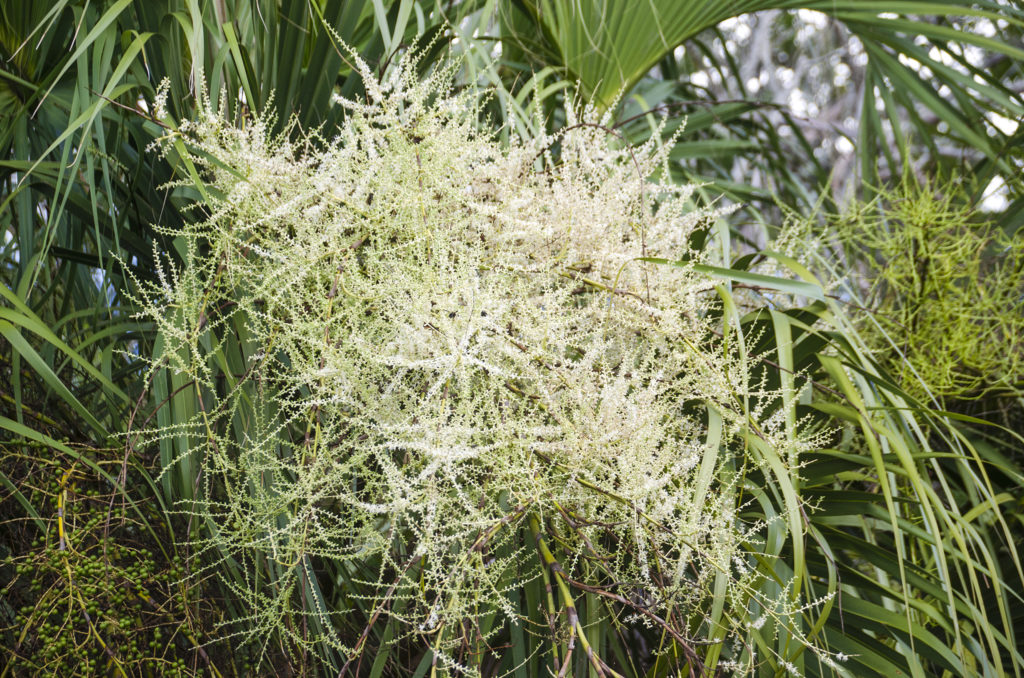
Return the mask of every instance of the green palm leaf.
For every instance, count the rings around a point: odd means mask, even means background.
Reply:
[[[988,121],[992,115],[1015,121],[1024,113],[1022,93],[1007,87],[1007,72],[1019,74],[1024,55],[1024,12],[1010,3],[929,2],[924,0],[896,2],[769,1],[719,2],[678,2],[671,0],[516,0],[504,13],[503,34],[518,46],[505,52],[512,63],[519,59],[559,67],[564,78],[577,82],[584,97],[599,107],[608,107],[622,94],[636,93],[649,106],[690,102],[670,112],[691,112],[694,119],[705,109],[691,100],[704,98],[708,106],[707,91],[689,86],[689,69],[714,69],[746,98],[739,64],[706,48],[701,37],[714,34],[721,22],[741,15],[772,10],[814,10],[830,17],[864,45],[867,57],[857,148],[863,179],[874,184],[879,176],[898,177],[910,160],[910,142],[925,144],[937,157],[942,153],[935,141],[942,138],[974,151],[983,186],[996,174],[1017,177],[1020,166],[1007,158],[1019,156],[1009,138]],[[802,178],[791,170],[794,156],[805,162],[817,162],[801,137],[800,124],[788,119],[796,141],[806,146],[783,152],[787,144],[770,125],[762,127],[756,114],[743,116],[746,127],[731,127],[732,136],[717,139],[721,149],[706,149],[702,164],[721,178],[729,174],[729,163],[718,167],[710,158],[721,153],[758,160],[783,188],[781,199],[814,205],[813,193],[829,178],[825,169],[817,165],[815,175]],[[964,57],[964,46],[983,51],[999,69],[978,68]],[[1003,35],[992,37],[968,30],[964,18],[1003,28]],[[650,86],[650,97],[638,84],[657,65],[661,70]],[[697,65],[699,59],[678,56],[677,49],[683,47],[708,59],[711,66]],[[769,102],[748,98],[753,109],[786,111]],[[756,139],[757,150],[734,144]],[[889,121],[884,123],[876,112],[882,108]]]

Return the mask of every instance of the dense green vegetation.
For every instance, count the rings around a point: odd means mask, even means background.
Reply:
[[[1018,230],[1024,220],[1024,11],[1007,2],[806,2],[285,0],[30,2],[0,1],[0,226],[0,675],[663,676],[677,675],[1020,676],[1024,669],[1024,570],[1020,557],[1024,519],[1024,247]],[[831,98],[852,96],[846,152],[824,131],[749,78],[755,44],[737,28],[751,12],[772,27],[767,38],[803,83],[810,49],[848,41],[849,81],[822,75]],[[823,17],[821,36],[806,38],[805,17]],[[1002,202],[984,201],[1002,180]]]

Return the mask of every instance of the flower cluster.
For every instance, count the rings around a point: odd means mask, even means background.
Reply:
[[[464,620],[494,609],[518,623],[508,590],[538,576],[578,577],[583,570],[617,587],[614,594],[646,624],[682,609],[680,634],[726,637],[749,604],[768,614],[777,606],[752,596],[750,547],[766,527],[741,521],[743,469],[757,456],[744,452],[752,434],[784,461],[797,459],[801,446],[778,420],[757,421],[757,407],[781,396],[760,386],[745,358],[718,337],[713,280],[687,266],[657,267],[642,258],[703,261],[687,244],[691,233],[724,211],[694,206],[691,187],[660,181],[671,144],[653,140],[638,148],[623,147],[593,111],[584,109],[555,134],[516,135],[505,145],[481,128],[478,94],[454,92],[450,67],[419,79],[415,57],[402,59],[382,82],[353,54],[366,83],[366,101],[338,100],[350,113],[334,138],[270,134],[271,120],[257,119],[239,129],[213,109],[179,129],[208,178],[205,218],[177,233],[185,261],[139,295],[165,342],[153,366],[194,382],[199,411],[187,427],[151,431],[150,440],[188,439],[180,459],[202,460],[204,489],[191,510],[216,526],[206,544],[212,552],[246,564],[252,576],[229,583],[252,611],[252,629],[282,631],[301,646],[352,656],[361,643],[337,631],[344,610],[325,609],[312,582],[320,563],[333,562],[369,593],[368,609],[397,618],[411,634],[423,634],[443,661]],[[534,547],[557,535],[559,568],[529,566]],[[739,613],[702,622],[722,581]]]

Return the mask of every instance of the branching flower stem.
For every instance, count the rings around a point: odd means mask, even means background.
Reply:
[[[531,533],[535,542],[542,567],[550,573],[550,577],[556,582],[571,632],[574,630],[586,655],[588,661],[600,677],[622,678],[621,674],[617,673],[609,667],[596,655],[587,638],[585,630],[580,622],[573,598],[567,584],[569,580],[560,564],[551,552],[541,531],[539,520],[535,514],[531,514],[528,520]],[[563,676],[572,652],[573,646],[572,636],[567,651],[565,663],[558,674]]]
[[[352,62],[365,81],[366,102],[337,99],[349,111],[334,138],[273,134],[271,121],[259,117],[240,128],[210,107],[166,143],[178,152],[187,142],[214,191],[203,192],[202,220],[167,234],[184,242],[184,261],[140,292],[139,303],[161,332],[163,350],[151,368],[195,389],[186,397],[164,401],[188,413],[171,426],[138,433],[138,444],[159,444],[187,469],[196,499],[187,507],[203,557],[233,564],[232,588],[250,614],[241,625],[309,668],[319,659],[357,675],[381,614],[409,631],[388,644],[429,638],[433,672],[481,672],[490,638],[529,617],[508,593],[532,580],[520,567],[524,551],[537,549],[552,634],[551,674],[567,676],[581,647],[593,672],[602,678],[618,676],[595,651],[574,606],[573,591],[594,595],[595,608],[622,606],[631,622],[660,626],[685,650],[690,667],[701,664],[686,621],[706,615],[726,581],[729,608],[744,608],[758,586],[743,553],[759,526],[744,525],[731,469],[735,461],[769,471],[746,447],[755,433],[779,459],[792,460],[814,446],[771,417],[779,392],[751,386],[754,373],[738,339],[719,336],[720,310],[706,295],[716,283],[691,266],[650,268],[647,258],[704,262],[690,235],[729,208],[694,207],[693,187],[668,182],[671,147],[658,137],[634,149],[610,142],[619,135],[594,109],[571,110],[560,132],[513,132],[508,144],[479,128],[483,108],[475,92],[454,89],[452,66],[421,77],[414,54],[397,61],[382,81],[353,53]],[[337,574],[365,603],[366,620],[345,624],[346,610],[323,604],[307,566],[312,558]],[[741,654],[746,629],[735,623],[719,641]],[[644,592],[640,603],[600,584],[630,582]],[[580,576],[563,570],[555,552],[582,563]],[[468,630],[481,615],[495,619],[472,640]],[[540,515],[569,527],[542,531]]]

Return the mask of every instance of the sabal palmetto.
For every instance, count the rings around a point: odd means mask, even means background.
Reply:
[[[20,486],[23,459],[50,457],[118,485],[109,465],[125,457],[142,484],[126,489],[135,506],[155,496],[167,512],[147,524],[162,540],[176,524],[179,549],[217,527],[183,524],[175,503],[192,497],[202,472],[172,441],[144,450],[115,436],[134,427],[183,425],[201,412],[193,383],[165,373],[146,385],[138,355],[161,350],[158,332],[121,293],[130,286],[125,270],[141,281],[159,282],[158,259],[185,255],[176,234],[187,223],[203,220],[204,179],[178,140],[159,153],[150,145],[176,123],[196,117],[203,86],[244,126],[254,111],[274,112],[278,128],[330,138],[342,116],[331,95],[358,98],[362,87],[339,41],[347,42],[381,71],[414,40],[439,55],[456,34],[468,78],[488,79],[500,89],[489,112],[521,111],[508,125],[535,125],[531,111],[549,112],[556,123],[573,98],[550,96],[574,83],[600,109],[624,91],[629,116],[661,103],[669,113],[689,113],[690,162],[670,168],[681,177],[713,179],[734,196],[764,199],[769,185],[783,203],[813,205],[829,171],[805,156],[806,172],[792,167],[800,146],[786,148],[755,101],[704,101],[711,91],[649,73],[684,73],[695,67],[692,54],[721,21],[748,11],[803,9],[823,11],[860,38],[868,56],[857,150],[863,178],[898,176],[911,147],[897,121],[907,120],[922,143],[941,132],[974,159],[978,176],[1019,174],[1019,137],[983,131],[987,113],[1019,119],[1024,104],[1007,82],[1019,78],[1021,9],[998,2],[691,2],[600,0],[435,3],[243,0],[203,3],[190,0],[0,3],[0,224],[4,230],[2,306],[5,459],[3,507],[45,529],[51,513]],[[774,277],[751,272],[752,256],[731,257],[735,234],[722,221],[696,233],[692,244],[714,249],[703,271],[718,276],[725,333],[763,360],[762,386],[791,393],[800,380],[812,385],[801,398],[777,405],[784,428],[800,421],[844,431],[832,447],[805,453],[799,476],[771,469],[750,475],[745,520],[770,519],[758,566],[762,591],[770,598],[797,581],[804,600],[828,600],[820,613],[794,614],[796,627],[753,621],[749,636],[768,673],[785,672],[785,660],[811,676],[831,670],[807,657],[798,635],[849,658],[850,674],[1019,675],[1024,665],[1019,653],[1021,571],[1012,531],[1019,526],[1019,439],[962,415],[948,416],[911,398],[878,369],[841,302],[824,294],[798,262],[776,256]],[[328,605],[353,609],[350,639],[361,649],[382,649],[361,664],[372,675],[426,673],[432,655],[366,599],[362,583],[380,563],[317,570],[315,582]],[[594,587],[573,592],[590,647],[626,672],[650,661],[655,675],[687,666],[679,640],[618,623],[632,596]],[[480,636],[496,638],[490,653],[466,653],[481,671],[537,676],[553,646],[542,579],[507,593],[523,624],[505,626],[492,614],[478,620]],[[734,157],[745,157],[773,178],[755,191],[730,182]],[[278,671],[312,671],[309,657],[291,652],[284,632],[273,640]],[[229,614],[246,617],[229,595],[247,569],[227,558],[218,562]],[[543,536],[547,555],[560,561],[561,518],[522,526]],[[962,31],[958,15],[990,20],[1004,31],[1004,41]],[[955,48],[967,42],[991,53],[990,69],[972,69]],[[650,129],[642,117],[609,132],[640,140]],[[155,118],[158,83],[169,81],[166,121]],[[229,361],[214,367],[226,382],[247,368]],[[523,92],[535,71],[534,85],[550,75],[564,82]],[[4,545],[16,551],[21,537],[7,529]],[[198,657],[195,638],[174,647]],[[932,68],[930,78],[908,64],[907,57]],[[491,59],[494,36],[502,41],[501,55]],[[710,671],[718,660],[712,652],[701,654]],[[722,58],[725,80],[739,72]],[[891,161],[885,139],[899,142]],[[968,69],[948,67],[942,53]],[[648,263],[650,276],[668,263]],[[21,629],[4,646],[16,648]],[[779,270],[808,280],[780,278]]]

